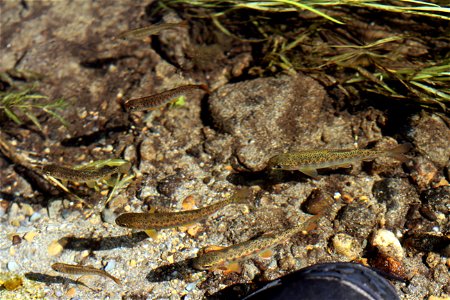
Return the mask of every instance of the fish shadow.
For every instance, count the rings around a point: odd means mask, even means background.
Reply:
[[[169,281],[175,279],[184,279],[188,275],[198,271],[192,268],[192,259],[187,259],[182,261],[167,265],[164,265],[150,271],[146,276],[147,281],[152,282],[160,282]]]
[[[221,300],[225,299],[230,300],[238,300],[243,299],[243,297],[247,296],[257,289],[258,285],[254,283],[250,282],[251,283],[236,283],[229,286],[223,289],[218,291],[215,293],[205,297],[205,299],[210,300]]]
[[[260,171],[241,171],[229,174],[226,178],[227,181],[234,185],[248,186],[252,186],[256,185],[260,186],[264,190],[270,189],[271,186],[283,183],[294,182],[307,182],[309,177],[305,175],[299,171],[291,171],[277,170],[273,171],[264,170]]]
[[[63,284],[67,283],[76,284],[80,284],[84,285],[84,284],[80,282],[66,277],[60,276],[53,276],[41,273],[31,272],[29,272],[24,274],[24,275],[28,280],[40,282],[48,284]]]
[[[138,243],[148,238],[148,236],[145,232],[141,231],[142,232],[135,232],[130,235],[114,236],[110,237],[92,238],[79,238],[71,236],[63,238],[67,240],[67,244],[63,248],[76,251],[81,251],[88,250],[93,251],[110,250],[121,247],[129,248],[133,248]]]

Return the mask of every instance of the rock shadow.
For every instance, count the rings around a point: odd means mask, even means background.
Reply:
[[[251,186],[257,185],[266,190],[270,188],[271,186],[282,183],[295,182],[306,182],[309,177],[305,175],[298,171],[284,171],[280,170],[269,172],[271,171],[262,170],[264,171],[242,171],[234,173],[229,174],[226,179],[234,185]]]

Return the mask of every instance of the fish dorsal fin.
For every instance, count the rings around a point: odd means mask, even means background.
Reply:
[[[225,248],[224,246],[212,245],[208,246],[207,246],[202,249],[203,254],[204,253],[207,253],[221,250]]]
[[[175,212],[169,208],[161,206],[151,206],[149,209],[148,213],[170,213]]]

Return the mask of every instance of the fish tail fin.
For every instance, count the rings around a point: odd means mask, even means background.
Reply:
[[[251,201],[252,189],[248,187],[245,187],[239,190],[238,190],[231,196],[234,203],[241,204],[246,204],[252,206],[253,206],[253,203]]]
[[[120,285],[122,284],[121,280],[109,274],[108,274],[109,276],[108,277],[112,279],[116,284]]]
[[[204,84],[200,84],[197,86],[208,94],[211,94],[211,92],[208,86],[209,85]]]
[[[406,144],[401,144],[394,148],[386,151],[386,153],[387,155],[396,159],[402,162],[408,162],[410,159],[405,155],[404,154],[408,152],[412,147],[412,144],[408,143],[404,143]]]
[[[189,23],[188,20],[184,20],[179,23],[177,25],[180,27],[186,28],[189,27]]]

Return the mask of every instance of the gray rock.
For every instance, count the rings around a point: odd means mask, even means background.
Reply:
[[[10,221],[14,219],[18,216],[19,211],[19,207],[17,203],[12,203],[9,208],[7,214],[8,212],[8,217]]]
[[[410,134],[414,141],[415,146],[425,155],[427,155],[437,166],[442,167],[449,163],[450,155],[450,149],[449,145],[450,137],[450,129],[442,119],[438,116],[433,114],[434,115],[424,115],[417,117],[417,121],[413,124],[413,128]]]
[[[362,203],[353,202],[343,208],[341,213],[339,217],[340,226],[339,231],[344,231],[348,234],[360,240],[365,239],[372,231],[378,221],[377,214],[381,212],[381,208],[376,205],[365,205]]]
[[[379,203],[383,203],[386,207],[386,212],[385,216],[386,224],[385,223],[386,229],[403,228],[406,220],[406,215],[410,205],[414,203],[420,203],[419,197],[414,188],[408,181],[407,179],[395,178],[389,178],[376,182],[373,187],[373,193]]]
[[[432,206],[435,211],[438,211],[448,216],[450,213],[450,186],[440,186],[442,187],[428,189],[421,194],[421,198],[423,202]]]
[[[232,135],[234,139],[233,148],[239,162],[255,172],[264,169],[268,160],[272,156],[283,152],[323,147],[336,148],[353,147],[356,131],[361,148],[369,141],[381,139],[381,131],[378,125],[380,112],[374,109],[352,115],[344,112],[336,117],[329,108],[331,100],[327,96],[322,86],[313,79],[302,75],[295,76],[281,76],[277,78],[263,78],[226,85],[211,95],[209,99],[209,109],[215,128],[222,132]]]
[[[267,160],[275,153],[289,147],[297,142],[301,142],[302,146],[316,144],[320,138],[317,125],[318,121],[322,117],[321,112],[324,100],[326,96],[323,88],[314,80],[308,77],[299,75],[294,77],[284,76],[277,78],[266,78],[226,85],[211,96],[209,100],[210,109],[214,124],[223,131],[233,135],[236,139],[236,151],[241,162],[253,169],[263,169]],[[307,135],[308,139],[301,139]]]
[[[51,201],[49,204],[48,210],[49,218],[54,218],[59,215],[59,213],[63,206],[63,204],[62,200],[53,200],[55,201]]]

